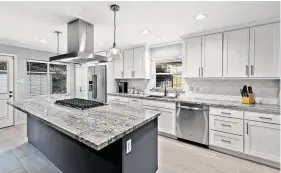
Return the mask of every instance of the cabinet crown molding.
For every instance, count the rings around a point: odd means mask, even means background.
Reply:
[[[211,30],[207,30],[199,32],[189,34],[180,36],[179,38],[182,40],[188,39],[190,38],[199,37],[201,36],[214,34],[226,32],[234,30],[237,30],[247,28],[263,25],[274,23],[276,23],[280,22],[280,18],[275,18],[267,20],[253,22],[241,24],[239,25],[235,25],[222,28]]]

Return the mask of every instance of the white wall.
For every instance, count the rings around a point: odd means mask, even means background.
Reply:
[[[0,44],[0,53],[7,54],[12,54],[17,56],[17,58],[15,66],[16,68],[15,81],[20,80],[18,79],[23,79],[27,82],[27,77],[26,60],[29,59],[39,60],[48,61],[50,56],[54,56],[56,54],[49,52],[36,50],[24,48],[12,46]],[[20,100],[25,99],[25,89],[27,88],[25,83],[23,84],[18,84],[16,81],[14,86],[15,86],[16,89],[14,95],[14,99],[16,100]],[[15,113],[15,124],[26,122],[26,116],[25,114],[21,112],[16,110]]]

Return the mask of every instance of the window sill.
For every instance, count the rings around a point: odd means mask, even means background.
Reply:
[[[179,88],[175,89],[177,88],[167,88],[168,93],[185,93],[185,91],[183,89]],[[153,88],[149,90],[152,92],[164,92],[164,89],[162,88]]]

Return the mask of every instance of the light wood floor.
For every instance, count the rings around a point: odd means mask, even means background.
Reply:
[[[276,169],[238,158],[200,147],[176,140],[160,136],[159,137],[159,169],[156,173],[278,173],[281,171]],[[4,151],[11,150],[21,145],[27,141],[26,134],[26,124],[22,125],[6,128],[0,130],[0,156]],[[54,173],[44,170],[41,172],[50,173]],[[4,160],[4,159],[0,157],[0,165],[1,167],[1,159]]]

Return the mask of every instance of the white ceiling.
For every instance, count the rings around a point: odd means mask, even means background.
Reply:
[[[117,46],[124,47],[146,43],[151,44],[156,44],[178,40],[179,35],[187,34],[202,31],[216,29],[228,26],[276,18],[280,18],[280,2],[191,2],[114,2],[120,6],[120,10],[117,14]],[[95,28],[95,51],[103,50],[112,46],[113,38],[113,12],[108,8],[113,2],[0,2],[0,43],[25,47],[42,50],[56,51],[56,36],[53,32],[57,30],[62,32],[60,48],[64,53],[66,50],[66,24],[71,20],[75,18],[80,18],[94,24]],[[200,13],[205,13],[208,15],[207,19],[198,21],[193,18]],[[152,32],[146,35],[140,33],[144,28],[149,28]],[[38,40],[43,38],[49,41],[44,45]],[[155,38],[164,36],[162,41],[156,41]],[[104,45],[99,45],[101,41]]]

